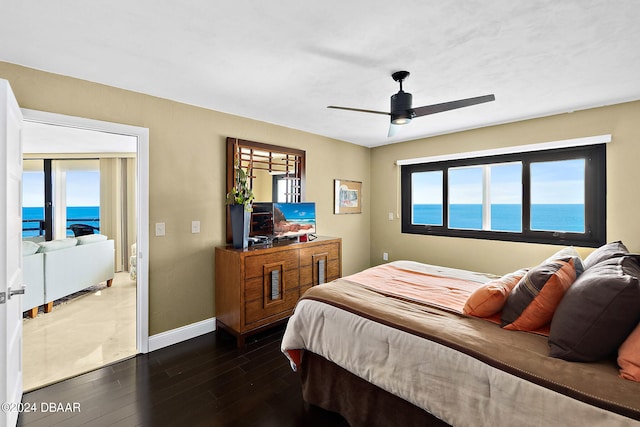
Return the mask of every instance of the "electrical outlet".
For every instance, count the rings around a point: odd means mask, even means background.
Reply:
[[[387,252],[383,252],[382,256],[383,260],[384,261],[388,261],[389,259],[389,254]]]
[[[195,234],[200,233],[200,221],[192,221],[191,226],[191,230],[192,234]]]
[[[156,223],[155,226],[155,235],[158,236],[165,236],[165,223]]]

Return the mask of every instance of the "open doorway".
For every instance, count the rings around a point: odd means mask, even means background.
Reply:
[[[39,210],[43,215],[31,220],[31,229],[38,228],[37,232],[23,233],[23,238],[47,241],[102,236],[112,239],[114,280],[95,284],[77,294],[67,295],[57,300],[57,308],[44,306],[36,319],[26,319],[24,331],[24,354],[25,390],[36,388],[148,350],[147,266],[143,258],[148,242],[147,226],[148,222],[148,134],[146,129],[27,110],[23,110],[26,122],[23,134],[25,174],[33,174],[45,181],[40,210],[34,207],[40,203],[24,195],[23,206],[32,211]],[[86,269],[88,265],[77,265],[78,269]]]

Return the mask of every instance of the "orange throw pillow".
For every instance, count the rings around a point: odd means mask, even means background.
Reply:
[[[503,307],[507,300],[508,296],[511,291],[526,273],[528,269],[522,269],[508,274],[498,279],[493,280],[476,289],[468,298],[463,309],[464,314],[479,317],[489,317],[499,312]]]
[[[502,322],[504,329],[510,330],[533,331],[538,329],[551,322],[554,313],[566,291],[576,279],[576,272],[572,257],[564,260],[555,260],[541,264],[529,271],[515,287],[509,295],[502,314]]]
[[[617,362],[620,368],[620,377],[629,380],[640,382],[640,323],[627,338],[619,348]]]

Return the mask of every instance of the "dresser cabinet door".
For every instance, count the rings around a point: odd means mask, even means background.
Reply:
[[[338,243],[329,243],[300,249],[300,291],[301,295],[312,286],[332,281],[340,277],[340,247]]]
[[[283,317],[290,314],[299,297],[298,256],[298,250],[290,250],[262,255],[245,257],[245,322],[246,328],[251,328],[268,323],[279,317]]]

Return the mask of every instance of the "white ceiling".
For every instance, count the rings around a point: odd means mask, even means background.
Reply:
[[[407,0],[396,2],[378,0],[268,1],[235,0],[230,2],[147,0],[59,0],[55,1],[4,1],[0,18],[0,60],[140,92],[326,136],[369,147],[484,126],[640,99],[640,2],[633,0],[606,1],[586,0],[483,0]],[[413,94],[414,107],[494,93],[497,101],[419,118],[403,128],[392,138],[387,138],[388,116],[327,109],[331,105],[389,111],[389,97],[399,89],[389,75],[398,69],[412,72],[403,89]]]

